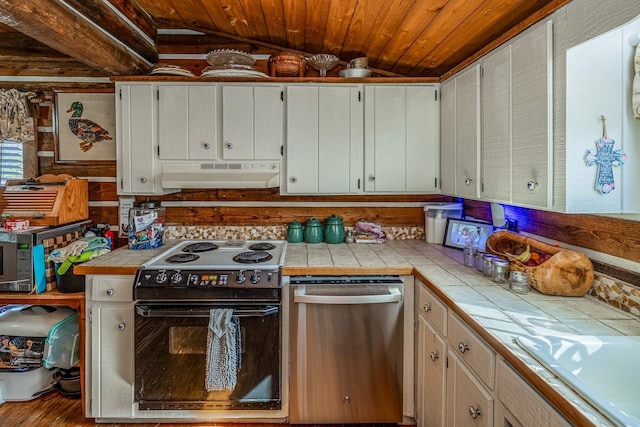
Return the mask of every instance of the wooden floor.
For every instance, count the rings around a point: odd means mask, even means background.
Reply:
[[[68,399],[60,395],[56,390],[33,400],[24,402],[6,402],[0,405],[0,426],[23,427],[32,427],[36,426],[49,427],[101,426],[106,427],[134,426],[139,427],[200,426],[263,427],[288,427],[288,424],[236,424],[202,423],[193,424],[183,423],[172,424],[168,423],[137,423],[133,424],[123,423],[95,423],[93,419],[86,419],[83,414],[80,399]],[[362,424],[357,427],[395,427],[395,424]],[[299,425],[295,427],[313,427],[306,425]]]
[[[178,426],[187,426],[191,425],[206,426],[212,425],[221,426],[225,424],[217,423],[199,423],[195,424],[179,423],[174,424],[162,423],[137,423],[133,424],[123,423],[95,423],[93,419],[86,419],[83,414],[80,399],[68,399],[60,395],[56,390],[33,400],[22,402],[6,402],[0,405],[0,426],[23,427],[31,427],[40,426],[45,427],[102,426],[106,427],[127,426],[148,427],[155,426],[168,427],[173,425]],[[284,424],[242,424],[242,427],[282,427]]]

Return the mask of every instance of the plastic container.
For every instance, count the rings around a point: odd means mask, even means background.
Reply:
[[[435,243],[442,244],[443,242],[446,229],[447,218],[461,218],[463,210],[463,203],[453,203],[431,202],[433,203],[428,203],[424,206],[425,218],[425,235],[427,243]]]
[[[129,210],[129,220],[128,237],[129,249],[138,250],[158,248],[163,245],[163,240],[166,210],[157,202],[147,200],[146,202],[137,202],[134,207]]]
[[[0,334],[2,338],[0,356],[0,394],[5,401],[23,401],[32,399],[51,389],[54,383],[53,378],[55,371],[48,368],[53,367],[67,368],[79,362],[79,345],[78,314],[70,308],[61,306],[15,305],[4,310],[0,315]]]

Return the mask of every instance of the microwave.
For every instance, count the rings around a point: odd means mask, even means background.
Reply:
[[[51,250],[65,246],[74,240],[82,237],[85,227],[91,223],[87,220],[59,226],[45,226],[29,227],[25,230],[19,231],[10,231],[0,228],[0,292],[31,292],[35,287],[35,281],[33,251],[34,247],[46,241],[52,243],[49,251],[45,250],[45,258]],[[55,279],[55,273],[51,270],[46,278],[47,282]],[[45,270],[48,265],[45,260]]]

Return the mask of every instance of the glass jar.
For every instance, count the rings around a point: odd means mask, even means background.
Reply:
[[[483,258],[485,254],[485,253],[481,251],[477,251],[476,253],[475,266],[477,271],[482,272],[483,270],[483,265],[484,267]]]
[[[483,256],[483,275],[484,275],[490,278],[492,277],[492,260],[496,258],[498,258],[494,255],[485,253]]]
[[[163,239],[165,223],[165,208],[161,207],[159,202],[151,201],[147,200],[146,202],[137,202],[129,211],[129,217],[128,240],[129,248],[134,250],[159,248],[163,243]]]
[[[509,279],[509,262],[503,259],[497,258],[492,260],[491,273],[491,277],[493,281],[497,283],[504,284],[508,283]]]
[[[470,267],[475,267],[476,255],[477,248],[469,246],[463,247],[464,265]]]
[[[520,271],[510,271],[509,282],[510,290],[516,293],[524,294],[530,292],[530,277],[529,273]]]

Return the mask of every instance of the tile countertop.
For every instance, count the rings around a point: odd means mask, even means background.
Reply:
[[[430,244],[420,240],[392,240],[384,244],[288,244],[282,275],[319,274],[414,274],[508,362],[560,409],[576,424],[612,425],[552,374],[543,368],[514,342],[516,335],[560,335],[564,333],[584,335],[640,335],[640,319],[587,295],[582,297],[564,297],[544,295],[534,290],[527,294],[514,294],[504,285],[498,285],[462,263],[462,251]],[[136,251],[123,248],[74,267],[75,274],[133,274],[147,260],[179,241],[175,240],[156,250]]]

